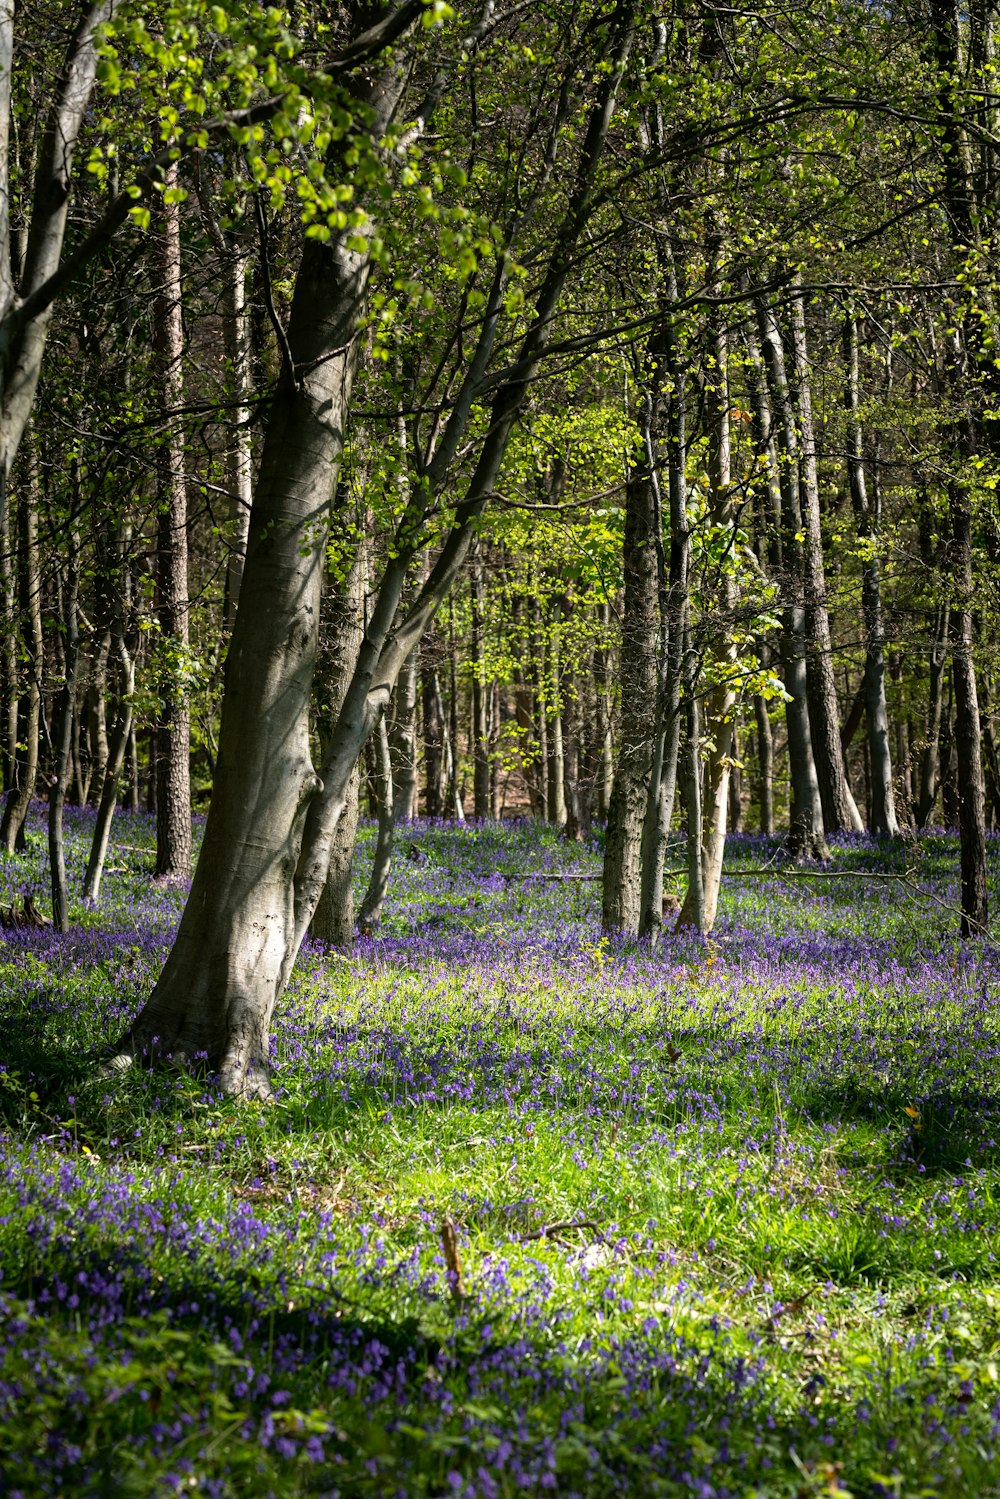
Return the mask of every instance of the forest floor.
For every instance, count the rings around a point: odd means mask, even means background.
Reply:
[[[600,940],[597,881],[525,879],[528,874],[598,874],[600,853],[532,824],[404,829],[384,926],[349,959],[307,949],[274,1027],[274,1104],[223,1102],[204,1080],[167,1068],[102,1082],[92,1061],[125,1025],[156,979],[184,894],[151,884],[153,830],[147,819],[120,817],[101,909],[74,908],[72,933],[9,931],[0,944],[0,1494],[55,1495],[634,1496],[1000,1496],[1000,948],[955,941],[956,885],[957,845],[943,835],[881,849],[857,838],[835,846],[834,872],[913,874],[903,881],[779,876],[774,842],[732,838],[726,864],[757,876],[727,881],[716,939],[707,945],[669,935],[655,953]],[[0,868],[0,901],[31,890],[47,908],[43,838],[36,821],[27,856]],[[69,813],[70,875],[79,890],[92,814]],[[358,865],[364,883],[372,834],[364,829]]]

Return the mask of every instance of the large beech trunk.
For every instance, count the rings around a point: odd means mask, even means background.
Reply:
[[[271,1017],[326,883],[332,840],[345,809],[354,768],[403,667],[465,563],[482,509],[496,489],[504,453],[545,348],[580,233],[588,219],[596,175],[632,38],[631,5],[622,0],[607,24],[615,63],[597,87],[564,216],[555,231],[529,324],[509,374],[495,389],[477,462],[430,573],[404,618],[398,613],[428,506],[454,478],[454,464],[468,427],[482,372],[490,364],[504,303],[507,269],[501,262],[488,296],[472,361],[423,479],[404,505],[372,605],[359,657],[318,775],[310,755],[308,721],[329,507],[342,455],[369,264],[354,230],[323,245],[309,240],[302,254],[286,337],[287,354],[267,425],[251,516],[246,565],[227,663],[215,783],[197,870],[171,953],[155,990],[118,1048],[121,1062],[152,1051],[206,1057],[228,1092],[265,1095]],[[399,59],[366,85],[366,127],[380,138],[401,92],[405,62]]]

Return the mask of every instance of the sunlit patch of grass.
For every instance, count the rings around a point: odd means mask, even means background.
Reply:
[[[627,1494],[997,1496],[1000,1304],[994,1249],[1000,1224],[999,960],[991,946],[959,951],[950,914],[904,886],[764,878],[729,884],[715,941],[665,936],[657,953],[600,939],[596,881],[525,881],[524,873],[596,874],[599,854],[536,825],[405,828],[383,929],[348,959],[307,949],[274,1030],[276,1102],[267,1108],[219,1099],[209,1081],[167,1068],[127,1075],[111,1089],[93,1064],[155,981],[182,895],[148,886],[150,825],[138,818],[122,837],[101,911],[80,916],[69,938],[15,934],[1,953],[0,1292],[9,1335],[0,1354],[0,1473],[23,1492],[410,1495]],[[948,901],[956,873],[953,839],[882,848],[853,839],[834,849],[834,870],[904,873]],[[778,850],[766,840],[732,840],[734,869],[770,870]],[[41,887],[40,844],[3,877]],[[71,867],[82,870],[89,813],[70,820]],[[355,877],[363,885],[372,838],[365,827]]]

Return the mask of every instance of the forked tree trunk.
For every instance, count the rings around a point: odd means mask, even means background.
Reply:
[[[247,562],[226,670],[216,777],[199,862],[174,944],[154,993],[119,1046],[120,1060],[154,1051],[206,1057],[228,1092],[265,1094],[271,1018],[325,884],[332,838],[345,807],[351,775],[403,667],[465,563],[479,517],[497,485],[504,454],[545,348],[580,233],[588,219],[597,172],[633,35],[631,5],[622,0],[606,25],[613,66],[598,82],[570,194],[510,376],[495,389],[477,462],[429,576],[403,619],[398,610],[428,505],[455,482],[453,465],[468,428],[479,370],[489,364],[504,303],[507,267],[497,267],[467,383],[459,393],[422,486],[411,496],[395,530],[357,664],[319,775],[311,763],[308,722],[328,510],[340,465],[369,265],[355,228],[323,245],[309,240],[302,255],[287,333],[288,357],[271,406],[251,519]],[[399,58],[367,86],[366,128],[381,137],[400,93],[405,61]]]

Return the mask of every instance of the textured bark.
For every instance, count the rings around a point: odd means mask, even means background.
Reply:
[[[24,747],[15,754],[15,784],[8,795],[0,825],[0,848],[8,856],[24,848],[24,825],[37,782],[41,706],[41,685],[44,662],[38,532],[38,488],[37,459],[32,442],[25,449],[25,479],[19,508],[19,583],[21,626],[26,656],[26,689],[17,743]]]
[[[954,481],[948,486],[952,528],[952,570],[960,597],[952,612],[952,666],[955,707],[955,743],[957,754],[958,823],[960,836],[962,908],[960,937],[984,936],[988,926],[988,902],[985,822],[985,798],[979,710],[973,652],[973,625],[971,607],[973,592],[971,521],[968,495]]]
[[[191,875],[192,851],[190,784],[190,705],[182,674],[189,641],[187,506],[183,432],[175,420],[168,429],[158,458],[159,510],[157,550],[157,610],[161,635],[168,649],[178,654],[182,670],[168,671],[157,736],[156,876],[163,878],[185,880]],[[166,409],[178,411],[184,400],[180,220],[180,203],[165,202],[162,209],[162,232],[159,262],[160,283],[155,313],[155,340]],[[177,169],[174,163],[165,174],[168,189],[177,187]]]
[[[688,616],[690,532],[687,513],[687,434],[686,419],[687,377],[670,328],[659,342],[654,341],[650,351],[653,368],[658,371],[661,360],[670,384],[665,410],[667,495],[670,536],[669,565],[664,555],[662,505],[657,480],[658,419],[663,420],[663,399],[656,379],[647,404],[644,436],[647,459],[654,482],[656,564],[659,607],[657,646],[658,660],[654,735],[641,846],[640,935],[656,943],[663,920],[663,870],[677,787],[681,720],[681,683],[683,648]],[[672,300],[676,298],[677,286],[671,263],[668,269],[668,290]]]
[[[607,818],[613,784],[614,764],[611,702],[609,686],[608,648],[602,644],[595,649],[593,656],[593,673],[595,688],[595,733],[597,752],[597,766],[595,784],[595,814],[602,823]],[[607,636],[610,623],[610,606],[605,601],[598,608],[602,640]]]
[[[79,575],[79,538],[73,534],[63,600],[64,656],[64,682],[60,694],[54,745],[54,759],[48,811],[48,842],[54,931],[64,934],[69,930],[68,899],[63,838],[63,811],[70,772],[78,648],[78,623],[77,614]]]
[[[780,645],[785,689],[787,693],[786,718],[792,798],[788,852],[794,857],[828,858],[819,782],[814,757],[808,702],[806,665],[807,651],[803,561],[799,536],[804,532],[799,487],[799,446],[780,336],[771,310],[761,302],[758,311],[766,386],[763,380],[755,382],[761,448],[777,465],[777,485],[780,495],[781,523],[778,559],[784,600],[782,633]],[[749,340],[753,357],[756,342]]]
[[[363,934],[370,934],[380,922],[391,873],[396,819],[394,804],[395,786],[388,733],[383,716],[373,735],[375,758],[375,781],[378,822],[376,846],[369,883],[359,911],[358,925]]]
[[[291,368],[286,361],[268,418],[251,516],[246,563],[227,661],[214,787],[198,865],[171,954],[148,1002],[120,1046],[123,1057],[154,1050],[206,1056],[228,1090],[250,1094],[265,1090],[271,1016],[299,943],[294,880],[307,808],[321,787],[310,756],[308,709],[315,664],[328,513],[339,470],[369,269],[368,252],[350,247],[343,236],[323,245],[311,240],[302,253],[287,332]],[[372,83],[370,101],[376,117],[387,124],[401,90],[401,76],[390,66]],[[361,745],[356,745],[339,790],[344,801]],[[308,918],[326,882],[325,862]]]
[[[473,764],[473,815],[478,820],[488,819],[490,812],[490,767],[487,684],[483,656],[483,614],[484,596],[482,562],[478,554],[473,563],[470,582],[471,629],[470,652],[472,673],[471,688],[471,729]]]
[[[10,71],[13,54],[13,8],[8,0],[0,4],[0,119],[6,138],[0,140],[0,344],[0,518],[6,508],[8,484],[12,466],[29,421],[41,371],[53,303],[44,293],[60,268],[71,196],[70,189],[73,161],[79,137],[90,103],[98,66],[97,33],[114,11],[114,0],[100,0],[84,8],[71,36],[38,153],[28,235],[18,292],[15,298],[10,243],[10,184],[8,179],[10,152]]]
[[[317,675],[318,725],[320,745],[326,751],[357,663],[364,635],[365,598],[368,580],[367,549],[364,531],[359,525],[359,533],[353,542],[353,555],[345,577],[330,579],[322,622],[322,641]],[[355,929],[353,882],[353,861],[360,806],[360,765],[356,765],[348,789],[343,813],[331,843],[329,873],[310,925],[310,936],[327,946],[347,953],[352,949]]]
[[[108,756],[103,778],[101,795],[83,887],[84,899],[95,902],[99,900],[102,877],[118,795],[118,785],[132,731],[135,673],[134,660],[123,639],[120,635],[116,643],[121,666],[118,714],[110,742]]]
[[[247,256],[241,251],[223,247],[224,296],[223,331],[227,365],[227,393],[233,404],[230,414],[226,456],[226,473],[232,513],[224,593],[223,626],[227,635],[232,631],[245,562],[252,495],[252,452],[249,403],[252,386],[250,367],[250,323],[246,295]]]
[[[714,926],[720,889],[725,849],[736,700],[734,688],[726,684],[737,655],[728,628],[735,602],[735,589],[730,572],[725,567],[716,583],[714,617],[723,629],[713,637],[710,646],[722,683],[709,692],[705,700],[704,733],[707,743],[703,798],[699,807],[701,847],[700,881],[689,881],[677,926],[690,925],[707,934]],[[712,521],[721,528],[733,525],[728,366],[729,351],[725,325],[717,325],[713,332],[713,382],[707,394],[706,413],[709,429],[709,504]]]
[[[921,829],[927,826],[941,783],[940,744],[942,722],[943,678],[947,656],[947,645],[950,634],[950,605],[946,603],[938,606],[935,621],[935,630],[929,653],[928,704],[925,743],[922,758],[915,818],[917,827]]]
[[[608,818],[603,871],[602,919],[604,932],[638,936],[641,907],[640,856],[656,721],[657,671],[657,602],[658,586],[655,538],[657,518],[654,485],[647,466],[632,474],[626,486],[624,553],[624,594],[621,647],[621,737]]]
[[[792,300],[792,335],[795,369],[795,410],[800,440],[800,498],[804,538],[802,554],[806,628],[808,639],[806,664],[812,746],[820,790],[825,831],[862,830],[863,826],[847,782],[839,730],[839,718],[823,551],[804,296],[799,288]]]
[[[774,833],[773,776],[773,736],[767,702],[762,696],[755,696],[754,703],[758,768],[759,830],[763,835],[770,836]]]
[[[420,671],[424,756],[425,808],[426,816],[433,818],[443,816],[445,775],[444,770],[445,720],[437,667],[430,655],[430,642],[425,642]]]
[[[876,552],[866,556],[862,571],[862,610],[866,634],[864,684],[871,783],[870,831],[877,837],[896,837],[899,831],[895,805],[885,689],[885,647],[882,617],[880,566]],[[859,540],[877,545],[880,519],[880,488],[877,471],[871,504],[867,486],[860,415],[858,335],[856,319],[849,314],[844,325],[845,392],[844,401],[847,417],[847,459],[849,483]]]

